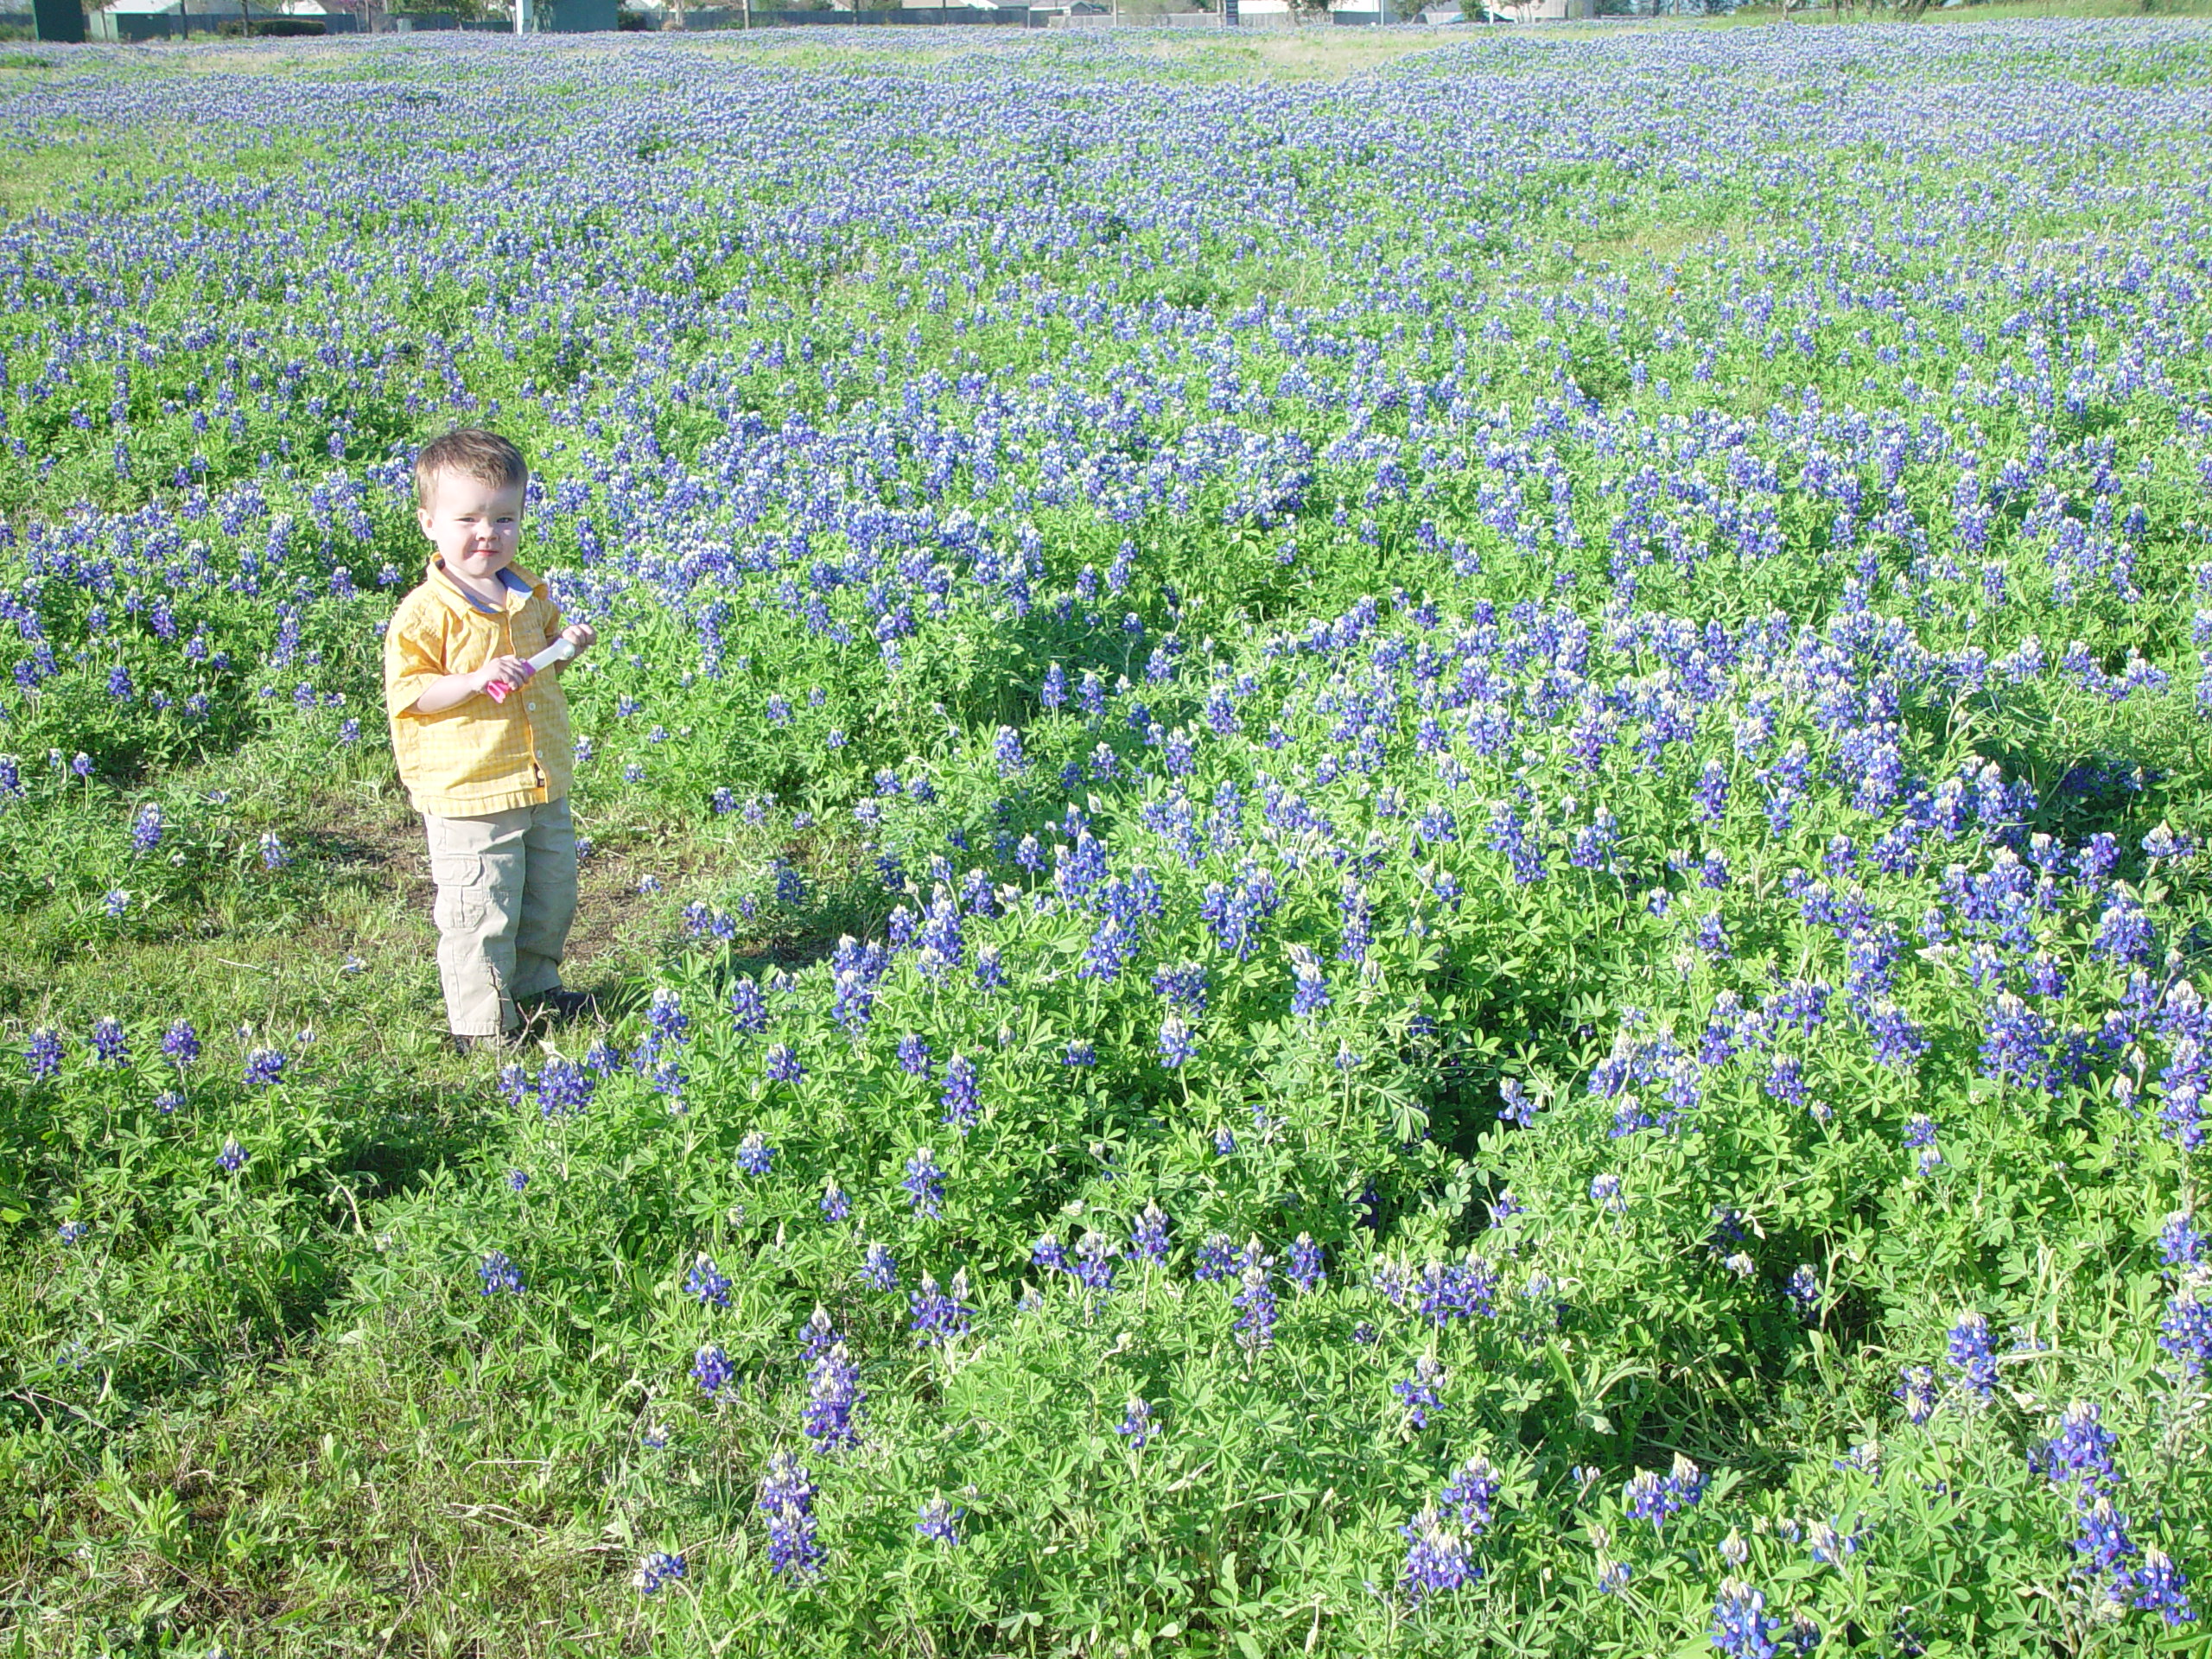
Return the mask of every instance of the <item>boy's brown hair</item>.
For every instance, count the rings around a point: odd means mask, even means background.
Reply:
[[[453,472],[503,488],[526,486],[529,474],[527,463],[518,447],[505,438],[482,428],[464,428],[452,431],[426,445],[415,462],[415,481],[418,505],[428,506],[432,481],[439,473]]]

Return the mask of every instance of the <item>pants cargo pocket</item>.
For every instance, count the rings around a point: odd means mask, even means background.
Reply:
[[[431,872],[436,888],[433,908],[433,921],[442,932],[472,932],[480,928],[489,913],[490,898],[485,861],[480,855],[471,853],[435,853],[431,857]]]

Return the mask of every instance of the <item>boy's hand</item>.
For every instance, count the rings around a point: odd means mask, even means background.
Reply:
[[[503,682],[511,689],[519,688],[531,677],[532,672],[526,660],[511,655],[493,658],[474,677],[477,691],[482,691],[493,682]]]
[[[573,645],[580,655],[596,643],[596,632],[588,625],[577,622],[564,628],[560,637]]]

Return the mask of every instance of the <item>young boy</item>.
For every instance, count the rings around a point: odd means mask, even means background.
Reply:
[[[441,933],[437,956],[449,1025],[457,1049],[498,1043],[521,1027],[523,1002],[538,1002],[563,1015],[582,1011],[588,999],[560,988],[559,964],[576,902],[576,849],[569,803],[574,746],[557,666],[532,673],[525,661],[559,637],[582,652],[594,642],[594,630],[580,623],[564,627],[543,582],[515,564],[528,467],[514,444],[486,430],[463,428],[430,443],[416,461],[418,524],[434,548],[424,581],[404,598],[385,635],[385,679],[394,754],[412,805],[423,815],[436,893],[432,916]],[[509,689],[502,701],[486,690],[496,682]]]

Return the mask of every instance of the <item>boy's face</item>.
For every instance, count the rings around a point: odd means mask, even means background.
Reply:
[[[431,475],[426,501],[417,508],[418,523],[450,571],[477,580],[492,580],[518,556],[523,492],[520,485],[504,486],[448,469]]]

